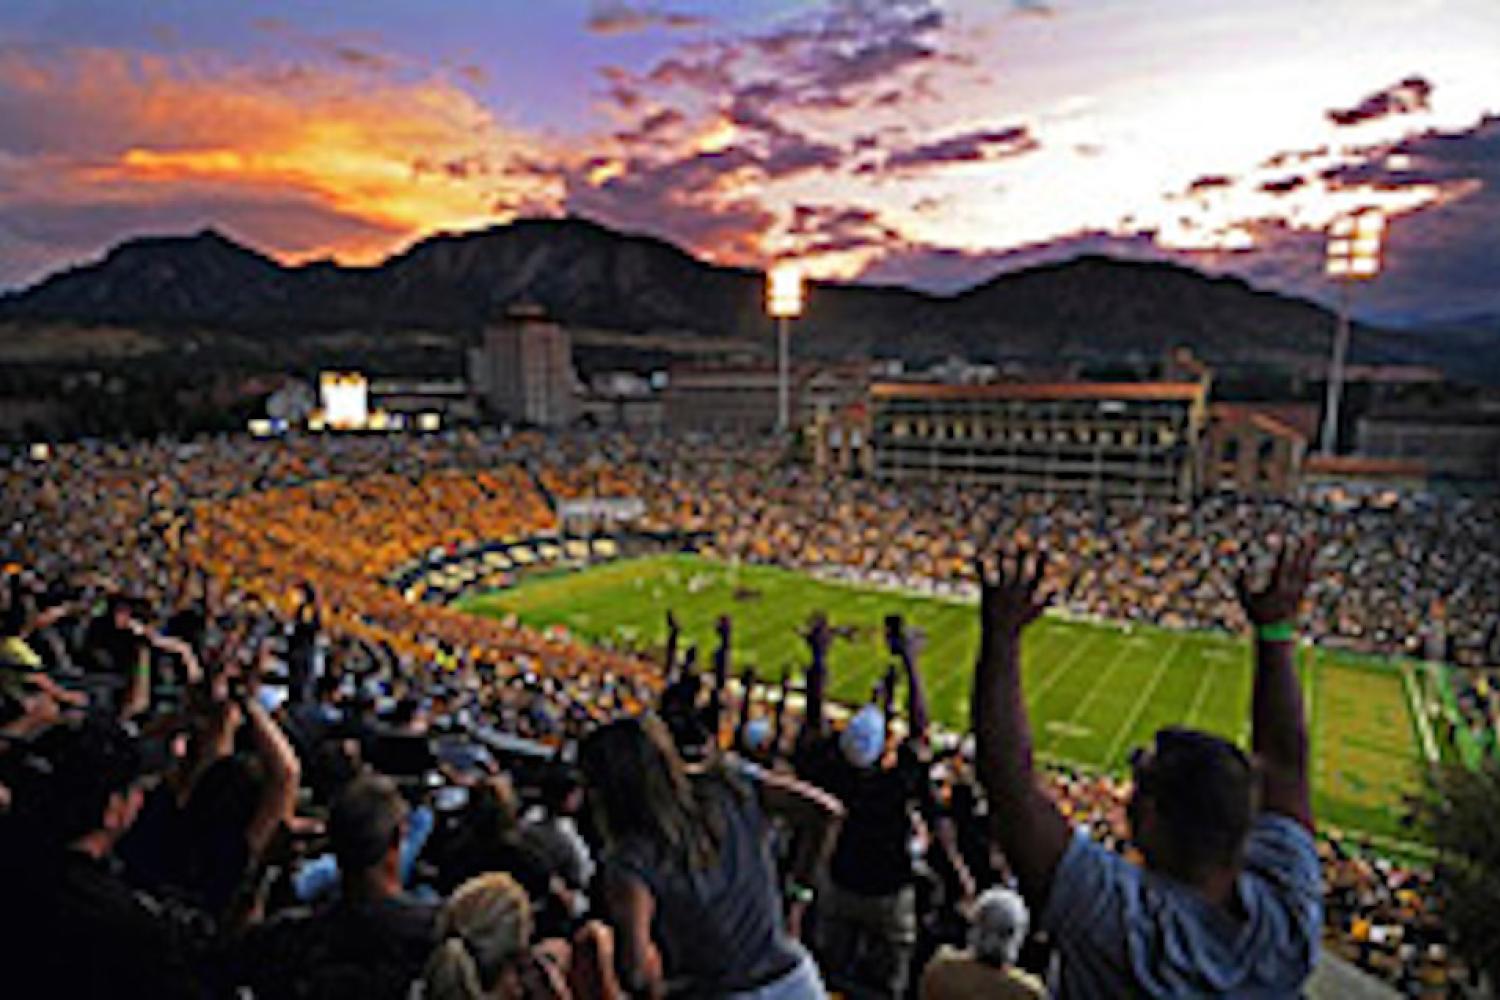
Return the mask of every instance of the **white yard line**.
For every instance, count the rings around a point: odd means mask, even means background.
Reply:
[[[1122,661],[1137,651],[1137,647],[1126,642],[1121,644],[1121,648],[1111,659],[1086,693],[1074,706],[1067,719],[1060,721],[1065,725],[1074,725],[1087,707],[1107,686],[1107,681],[1118,668]],[[1060,720],[1053,720],[1054,723]]]
[[[1416,687],[1417,683],[1412,676],[1410,663],[1401,660],[1400,667],[1403,690],[1407,700],[1409,709],[1415,720],[1423,754],[1430,765],[1438,762],[1438,753],[1435,739],[1431,730],[1425,706]]]
[[[1098,637],[1104,633],[1100,631],[1086,636],[1072,652],[1059,664],[1053,668],[1051,673],[1032,695],[1030,699],[1032,706],[1040,706],[1041,700],[1062,677],[1071,670],[1083,653]]]
[[[956,661],[953,666],[942,674],[929,689],[928,694],[929,701],[935,704],[941,694],[945,692],[957,681],[966,679],[971,676],[971,665]],[[1061,630],[1054,628],[1042,634],[1032,645],[1033,650],[1044,645],[1054,643],[1064,634]],[[923,653],[924,660],[930,661],[931,648]]]
[[[1178,638],[1171,652],[1161,660],[1151,682],[1137,700],[1130,714],[1110,745],[1105,755],[1101,766],[1108,769],[1119,751],[1121,745],[1132,731],[1134,726],[1147,707],[1154,692],[1166,676],[1171,665],[1186,645],[1186,638]]]
[[[1201,674],[1194,698],[1189,707],[1183,721],[1185,727],[1192,728],[1194,719],[1203,702],[1204,698],[1209,690],[1212,674],[1210,670],[1204,669]]]

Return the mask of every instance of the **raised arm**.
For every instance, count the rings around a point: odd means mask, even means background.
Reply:
[[[1317,548],[1311,540],[1287,543],[1279,554],[1269,579],[1263,589],[1253,590],[1244,574],[1235,581],[1240,600],[1254,631],[1255,663],[1252,708],[1252,749],[1258,759],[1262,776],[1262,809],[1293,818],[1311,831],[1314,827],[1308,772],[1308,738],[1296,664],[1296,631]]]
[[[831,851],[845,814],[845,808],[839,800],[811,784],[783,774],[764,771],[758,783],[761,802],[766,811],[785,820],[793,830],[792,840],[796,848],[786,871],[789,886],[787,911],[788,931],[793,937],[800,937],[803,916],[812,897],[812,887],[816,885],[820,868]]]
[[[667,636],[665,651],[664,673],[669,684],[677,679],[678,659],[678,649],[680,638],[680,627],[674,613],[669,609],[666,613]]]
[[[750,721],[753,700],[752,693],[757,681],[756,674],[754,668],[748,667],[742,672],[740,709],[736,727],[734,745],[742,748],[746,729]]]
[[[715,741],[722,716],[724,694],[728,679],[731,663],[732,633],[732,620],[728,615],[718,617],[716,625],[718,643],[715,649],[713,661],[714,674],[712,690],[710,696],[710,714],[713,721]]]
[[[981,587],[981,638],[972,699],[972,722],[977,744],[976,762],[979,779],[989,799],[994,834],[1020,884],[1021,891],[1033,913],[1042,913],[1053,874],[1068,844],[1069,824],[1038,783],[1034,772],[1032,734],[1023,696],[1020,665],[1022,632],[1041,615],[1051,596],[1039,593],[1047,562],[1045,553],[997,555],[993,571],[980,560],[975,563]]]
[[[772,760],[779,758],[785,745],[783,740],[787,703],[790,691],[791,667],[783,667],[778,697],[774,711],[774,733],[772,747]]]
[[[282,824],[292,821],[295,811],[296,799],[301,777],[300,761],[286,734],[261,704],[258,696],[259,678],[269,647],[263,644],[260,663],[252,674],[244,703],[244,711],[255,753],[264,764],[266,775],[257,807],[246,830],[246,839],[253,858],[263,857]]]
[[[910,738],[921,747],[926,748],[929,732],[929,714],[923,678],[918,666],[923,639],[920,632],[906,628],[900,615],[891,615],[886,618],[886,638],[889,651],[900,659],[906,676],[908,695],[908,718]]]
[[[799,736],[799,744],[820,739],[824,733],[824,702],[827,677],[827,659],[833,636],[825,615],[820,612],[813,616],[804,634],[812,659],[805,676],[806,701],[804,725]]]

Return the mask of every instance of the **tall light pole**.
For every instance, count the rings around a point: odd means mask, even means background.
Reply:
[[[1380,272],[1382,243],[1386,222],[1385,214],[1377,208],[1366,208],[1339,218],[1330,226],[1325,273],[1340,286],[1338,323],[1327,381],[1324,417],[1321,439],[1321,452],[1327,457],[1337,452],[1340,407],[1350,335],[1351,282],[1372,279]]]
[[[801,315],[804,303],[803,279],[800,271],[790,264],[778,264],[769,271],[767,277],[767,308],[769,315],[778,321],[778,409],[777,430],[784,436],[791,428],[789,370],[789,321]]]

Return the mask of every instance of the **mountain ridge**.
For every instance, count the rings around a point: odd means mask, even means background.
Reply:
[[[138,237],[122,242],[98,259],[64,269],[25,289],[0,296],[0,322],[209,329],[279,338],[352,329],[371,335],[414,329],[470,334],[520,302],[534,303],[565,323],[644,334],[668,332],[769,344],[760,271],[706,262],[655,236],[617,232],[587,219],[526,219],[473,232],[433,234],[373,265],[350,266],[322,260],[287,266],[211,227],[189,235]],[[1012,271],[947,296],[894,285],[822,281],[811,283],[805,315],[794,326],[799,353],[820,357],[893,356],[916,362],[955,354],[981,361],[1034,360],[1120,361],[1187,345],[1213,364],[1311,365],[1328,355],[1334,316],[1311,302],[1255,288],[1238,277],[1208,275],[1176,262],[1129,260],[1095,253]],[[1418,336],[1358,326],[1355,352],[1369,361],[1442,361],[1442,353]]]

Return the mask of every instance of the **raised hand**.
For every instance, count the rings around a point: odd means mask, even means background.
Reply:
[[[1243,570],[1234,582],[1240,603],[1251,623],[1257,626],[1284,623],[1295,623],[1299,617],[1311,576],[1312,566],[1319,547],[1314,540],[1308,538],[1296,541],[1289,541],[1282,546],[1265,586],[1257,590],[1251,588],[1247,572]]]
[[[803,635],[815,659],[820,660],[825,656],[833,641],[833,633],[826,616],[823,612],[817,612],[811,617]]]
[[[982,557],[975,560],[975,570],[981,589],[981,625],[986,638],[1015,637],[1029,624],[1037,619],[1051,602],[1053,593],[1041,589],[1048,561],[1046,551],[1008,545],[993,557],[993,568]]]

